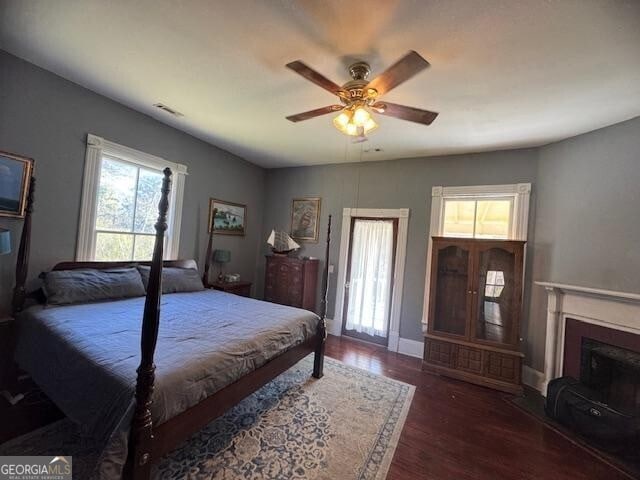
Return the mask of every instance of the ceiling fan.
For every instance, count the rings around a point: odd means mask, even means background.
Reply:
[[[357,62],[348,67],[352,79],[340,87],[336,84],[300,61],[294,61],[285,66],[338,97],[340,103],[285,117],[290,121],[297,122],[335,112],[341,112],[333,120],[334,126],[343,133],[364,140],[367,133],[378,126],[372,117],[370,111],[397,118],[430,126],[439,113],[378,100],[380,97],[431,65],[415,51],[409,52],[372,81],[367,81],[371,71],[369,65],[364,62]]]

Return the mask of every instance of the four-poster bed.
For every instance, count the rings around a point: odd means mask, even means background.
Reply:
[[[195,268],[194,260],[162,261],[172,171],[165,168],[158,217],[152,262],[134,262],[150,266],[142,319],[142,331],[140,341],[140,360],[135,381],[135,400],[129,426],[126,430],[128,454],[123,472],[123,478],[139,480],[150,478],[152,464],[214,419],[312,352],[315,356],[312,376],[322,378],[326,332],[325,324],[331,220],[329,215],[320,317],[304,311],[209,290],[200,292],[169,295],[162,299],[163,267]],[[162,350],[168,346],[168,339],[181,330],[175,326],[178,317],[178,327],[190,328],[190,317],[207,319],[203,305],[217,294],[217,315],[236,309],[248,308],[253,316],[258,309],[264,310],[266,319],[281,315],[283,319],[274,319],[275,330],[282,331],[284,326],[297,333],[289,339],[273,341],[274,333],[263,326],[256,327],[260,338],[233,338],[237,345],[251,344],[250,352],[242,352],[241,358],[256,368],[243,370],[242,375],[211,393],[201,390],[197,401],[181,411],[175,411],[155,424],[154,402],[160,401],[153,394],[157,389],[162,402],[177,392],[167,392],[166,371],[162,370],[172,358]],[[87,314],[94,315],[104,321],[92,323],[104,326],[110,318],[119,319],[120,312],[112,313],[114,304],[121,305],[120,310],[129,310],[141,307],[141,298],[90,304],[70,308],[40,309],[31,314],[35,319],[39,315],[45,319],[57,315],[66,321],[65,328],[74,325],[72,312],[82,312],[85,325]],[[24,286],[28,266],[29,234],[28,228],[33,200],[31,195],[18,257],[14,305],[15,313],[22,311],[24,303]],[[105,270],[116,267],[130,266],[133,262],[65,262],[55,266],[53,271],[87,269]],[[212,363],[206,364],[199,357],[185,359],[185,371],[197,364],[198,372]],[[165,329],[174,328],[169,335],[163,335],[160,320],[161,305],[167,312]],[[81,352],[95,348],[96,341],[81,340],[77,350]],[[180,312],[184,305],[195,305],[201,310]],[[32,321],[24,330],[37,329],[43,330],[42,326]],[[247,333],[251,331],[244,318],[238,321]],[[222,329],[211,331],[212,335],[230,335]],[[181,372],[175,366],[173,386]],[[132,334],[121,333],[125,344]],[[75,338],[81,338],[86,331],[78,330]],[[127,328],[115,326],[116,331]],[[62,328],[53,332],[58,335]],[[64,346],[70,350],[74,345]]]

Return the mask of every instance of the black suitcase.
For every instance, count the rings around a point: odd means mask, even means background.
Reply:
[[[640,412],[623,412],[602,402],[601,396],[595,391],[571,377],[561,377],[548,383],[545,411],[549,417],[568,427],[577,433],[593,441],[597,446],[606,451],[614,452],[633,451],[637,452],[640,447]]]

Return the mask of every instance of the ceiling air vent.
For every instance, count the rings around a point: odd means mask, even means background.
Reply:
[[[185,115],[161,103],[157,103],[153,105],[153,106],[170,114],[176,117],[182,117]]]

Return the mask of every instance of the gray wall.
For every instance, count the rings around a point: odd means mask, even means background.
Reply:
[[[640,292],[640,117],[540,148],[537,177],[537,200],[532,262],[534,280],[544,280],[628,292]],[[528,331],[528,343],[536,347],[530,354],[535,368],[543,370],[546,311],[546,293],[542,287],[533,286],[529,314],[529,324],[536,326]]]
[[[410,208],[410,213],[400,332],[400,337],[422,341],[421,325],[426,261],[426,254],[432,187],[439,185],[453,186],[536,182],[537,154],[534,148],[490,153],[371,162],[269,170],[267,174],[267,198],[264,222],[264,236],[272,228],[289,229],[292,198],[302,196],[322,196],[321,229],[319,244],[305,244],[299,254],[324,258],[327,216],[333,214],[331,260],[337,274],[343,207],[375,208]],[[333,317],[336,289],[336,274],[330,280],[328,316]],[[258,279],[262,278],[265,261],[260,258]]]
[[[254,279],[257,252],[262,238],[262,225],[265,171],[228,152],[215,147],[6,53],[0,50],[0,149],[32,157],[36,160],[37,183],[30,264],[30,278],[59,261],[74,259],[77,234],[85,150],[86,134],[93,133],[112,141],[187,165],[190,174],[186,179],[179,255],[184,258],[197,258],[201,267],[207,240],[206,226],[209,196],[247,204],[248,208],[247,236],[243,237],[215,236],[216,246],[232,250],[232,261],[227,270],[239,272],[246,279]],[[22,221],[0,216],[0,226],[12,229],[14,254],[0,257],[0,317],[7,312],[17,248]]]
[[[273,227],[289,229],[291,200],[295,196],[322,196],[322,228],[319,244],[304,244],[301,254],[323,258],[327,214],[334,216],[331,256],[337,274],[342,211],[343,207],[384,208],[410,208],[409,235],[400,330],[401,337],[420,340],[426,254],[432,185],[474,185],[529,182],[533,184],[529,228],[522,336],[525,340],[526,363],[539,370],[543,370],[546,317],[546,292],[533,284],[533,280],[546,280],[633,292],[640,292],[640,146],[640,117],[632,120],[540,148],[467,155],[270,170],[267,174],[267,199],[264,222],[264,236]],[[331,277],[329,293],[329,318],[334,314],[336,275]],[[259,258],[258,283],[263,278],[264,260]]]

